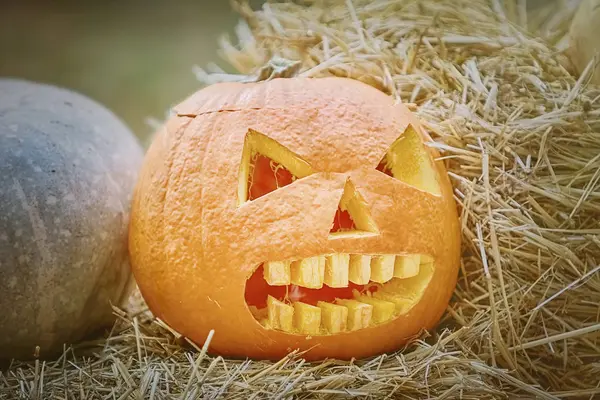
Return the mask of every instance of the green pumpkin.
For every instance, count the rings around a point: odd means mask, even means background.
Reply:
[[[143,155],[140,145],[125,125],[113,114],[102,106],[79,94],[51,86],[10,79],[0,79],[0,359],[33,357],[37,345],[43,356],[60,352],[65,344],[73,343],[91,332],[109,324],[113,320],[111,304],[119,305],[127,298],[133,283],[128,263],[127,238],[130,199]]]

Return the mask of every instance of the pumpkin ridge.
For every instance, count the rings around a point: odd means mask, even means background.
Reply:
[[[165,161],[166,169],[165,173],[166,177],[166,181],[164,184],[164,194],[159,198],[159,202],[163,205],[161,213],[165,220],[167,200],[171,186],[172,178],[173,178],[172,173],[173,165],[175,156],[178,155],[177,149],[180,145],[185,132],[193,120],[193,118],[190,118],[177,128],[177,130],[173,133],[175,134],[181,131],[179,138],[175,138],[176,143],[169,146],[168,154]],[[166,140],[171,140],[171,134],[169,131],[168,127],[165,127],[165,132]],[[166,229],[167,225],[166,223],[162,225],[164,229],[163,233],[163,237],[166,238]]]

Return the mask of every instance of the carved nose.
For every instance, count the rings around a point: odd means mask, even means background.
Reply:
[[[379,229],[372,218],[368,206],[349,178],[347,179],[344,188],[330,231],[330,239],[345,237],[351,237],[370,236],[379,233]]]

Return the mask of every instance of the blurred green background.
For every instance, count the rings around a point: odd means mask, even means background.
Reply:
[[[180,0],[176,1],[142,0],[122,1],[48,1],[30,2],[24,1],[0,2],[0,76],[18,77],[41,82],[50,83],[76,90],[93,98],[107,106],[122,118],[140,138],[145,138],[152,130],[145,121],[147,117],[163,118],[168,108],[201,87],[192,72],[193,65],[203,66],[212,61],[218,61],[218,37],[224,33],[232,33],[239,16],[232,11],[229,1]]]
[[[122,118],[140,138],[146,138],[152,130],[145,121],[149,117],[162,119],[170,106],[197,90],[201,86],[191,71],[194,65],[204,66],[218,60],[218,37],[226,33],[232,34],[239,17],[233,12],[228,0],[160,0],[52,1],[0,0],[0,76],[19,77],[41,82],[51,83],[73,89],[89,96],[106,105]],[[577,0],[527,0],[526,4],[532,18],[543,5],[556,4],[556,11]],[[258,8],[263,1],[255,0],[250,2],[253,8]]]

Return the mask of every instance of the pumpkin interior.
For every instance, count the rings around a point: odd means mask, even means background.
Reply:
[[[356,330],[388,322],[411,309],[421,298],[433,274],[434,268],[433,258],[424,254],[357,254],[349,252],[341,254],[324,254],[298,260],[265,261],[257,267],[246,283],[245,300],[255,318],[266,328],[301,334],[324,335]],[[251,130],[247,135],[240,169],[239,202],[252,201],[313,172],[308,164],[297,155],[266,136]],[[379,171],[422,190],[438,195],[440,191],[434,167],[418,133],[410,127],[394,142],[377,167]],[[330,230],[330,239],[378,234],[377,226],[370,216],[367,205],[349,179],[346,184]]]
[[[435,195],[441,195],[441,191],[436,172],[430,156],[425,148],[421,136],[409,125],[402,135],[394,142],[386,153],[377,167],[378,170],[392,177],[417,188]]]
[[[298,334],[324,335],[356,330],[385,323],[407,312],[419,302],[434,272],[433,259],[426,255],[375,255],[353,254],[327,254],[299,260],[271,261],[260,264],[246,283],[245,300],[254,317],[267,329],[275,329]],[[362,266],[363,273],[356,273],[357,265]]]

